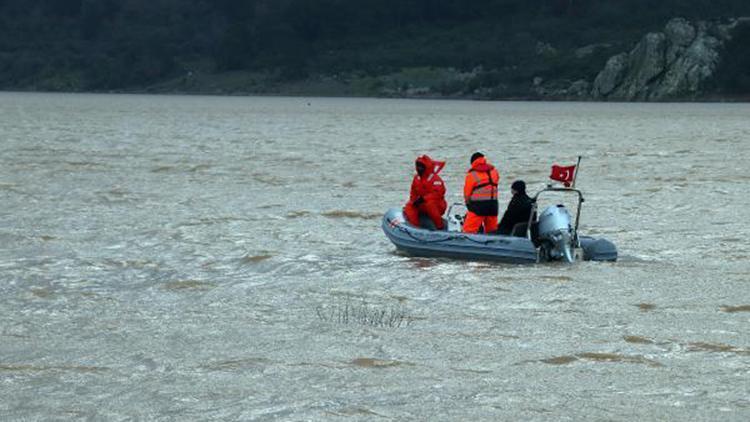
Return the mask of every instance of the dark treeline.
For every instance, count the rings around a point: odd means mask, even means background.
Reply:
[[[274,72],[283,80],[303,79],[309,75],[349,72],[378,75],[409,67],[433,66],[460,69],[497,69],[485,77],[512,81],[515,77],[527,81],[530,76],[578,74],[589,77],[601,67],[609,54],[631,47],[645,32],[661,28],[670,18],[681,16],[690,19],[717,19],[750,15],[750,1],[741,0],[271,0],[0,0],[0,88],[83,90],[128,89],[142,87],[192,72],[216,73],[236,70]],[[540,45],[554,47],[553,53],[593,44],[602,44],[597,54],[584,60],[571,59],[569,55],[539,54]]]

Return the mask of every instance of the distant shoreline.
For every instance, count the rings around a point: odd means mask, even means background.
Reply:
[[[77,94],[124,95],[184,96],[236,97],[303,98],[343,98],[419,100],[460,101],[497,102],[549,102],[572,103],[627,103],[638,104],[703,103],[750,103],[750,95],[730,96],[707,95],[696,98],[680,99],[673,99],[662,101],[632,101],[545,97],[531,96],[484,98],[469,96],[408,95],[399,96],[395,95],[355,95],[345,94],[321,95],[314,93],[296,92],[292,93],[280,92],[255,92],[249,91],[245,92],[235,91],[231,92],[215,91],[168,91],[144,89],[95,91],[78,91],[22,89],[0,89],[0,93]]]

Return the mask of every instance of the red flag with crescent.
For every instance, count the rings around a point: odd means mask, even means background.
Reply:
[[[553,165],[551,170],[550,179],[562,182],[565,187],[570,187],[575,178],[576,165],[570,166],[565,166]]]

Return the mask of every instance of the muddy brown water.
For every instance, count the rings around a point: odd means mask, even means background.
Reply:
[[[40,94],[1,93],[0,108],[0,419],[5,420],[373,420],[747,420],[750,416],[750,287],[749,204],[750,106],[743,104],[601,104],[343,99]],[[532,192],[544,186],[551,163],[573,164],[578,155],[584,156],[578,182],[586,197],[581,231],[617,243],[620,262],[518,266],[407,257],[396,254],[379,227],[381,213],[406,201],[414,157],[426,153],[448,162],[444,174],[450,200],[458,202],[469,155],[479,149],[501,170],[504,207],[512,180],[524,178]]]

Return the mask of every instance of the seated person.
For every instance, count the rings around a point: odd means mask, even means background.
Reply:
[[[444,166],[446,162],[434,161],[427,155],[422,155],[415,160],[416,174],[413,179],[410,192],[410,198],[403,210],[404,216],[409,223],[417,227],[420,226],[419,215],[423,214],[427,216],[438,230],[444,230],[444,224],[442,216],[448,206],[445,200],[445,187],[443,181],[438,174]]]
[[[512,199],[511,199],[499,225],[498,234],[505,235],[511,235],[515,225],[519,223],[529,223],[530,215],[532,211],[532,199],[526,193],[526,187],[525,182],[521,180],[516,180],[511,186]]]

